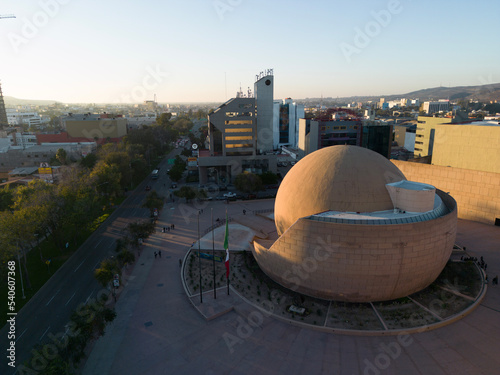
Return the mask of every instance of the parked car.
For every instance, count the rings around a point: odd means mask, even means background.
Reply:
[[[150,191],[151,189],[151,188],[148,184],[145,189],[145,191]]]
[[[232,192],[228,192],[222,195],[227,198],[231,198],[236,197],[236,194]]]
[[[176,189],[177,188],[177,184],[176,183],[172,183],[170,187],[173,189]]]

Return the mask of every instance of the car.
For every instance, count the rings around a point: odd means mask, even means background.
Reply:
[[[231,198],[236,197],[236,194],[232,192],[228,192],[222,195],[227,198]]]
[[[227,191],[227,186],[225,185],[219,185],[219,190],[222,191]]]
[[[145,189],[145,191],[150,191],[151,189],[151,188],[148,184]]]
[[[177,188],[177,184],[176,183],[172,183],[170,187],[172,189],[176,189]]]
[[[248,194],[246,197],[246,199],[250,200],[251,199],[255,199],[258,197],[254,194]]]

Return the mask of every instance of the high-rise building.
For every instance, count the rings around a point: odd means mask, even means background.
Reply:
[[[208,116],[208,150],[200,150],[198,159],[199,177],[200,184],[205,184],[212,181],[218,184],[226,184],[232,181],[240,173],[246,171],[258,174],[268,171],[277,172],[277,159],[273,152],[273,89],[274,79],[272,70],[267,70],[257,75],[254,87],[254,98],[239,95],[223,104]]]
[[[255,109],[257,132],[257,149],[261,154],[266,152],[273,151],[273,96],[274,78],[272,70],[268,70],[256,76],[256,81],[254,85],[255,101]]]
[[[0,85],[0,129],[9,126],[4,102],[3,95],[1,87],[1,82]]]
[[[295,103],[290,97],[281,101],[274,101],[273,133],[273,145],[275,150],[283,146],[291,146],[292,148],[296,148],[298,144],[299,123],[299,119],[304,118],[305,116],[304,106],[300,104]]]

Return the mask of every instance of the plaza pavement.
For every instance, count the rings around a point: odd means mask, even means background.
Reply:
[[[450,374],[500,374],[500,286],[489,286],[486,297],[477,309],[460,321],[432,331],[406,336],[368,337],[337,335],[295,326],[259,314],[250,306],[242,304],[208,322],[195,308],[182,287],[178,260],[183,257],[197,237],[196,207],[169,204],[164,208],[157,227],[175,223],[175,230],[168,233],[157,232],[148,240],[129,281],[116,306],[117,317],[96,344],[83,371],[84,375],[107,374],[125,375],[130,374],[288,374],[423,374],[427,375]],[[488,265],[489,280],[500,273],[500,228],[459,219],[456,243],[466,247],[470,256],[483,256]],[[208,203],[200,217],[200,230],[210,227],[210,208],[214,209],[214,218],[223,218],[227,207],[229,216],[240,223],[246,219],[241,213],[244,208],[252,216],[252,211],[274,207],[274,200],[233,202],[228,205],[221,202]],[[221,305],[234,303],[222,287],[215,302],[210,291],[203,295],[207,310],[214,303]],[[152,252],[162,249],[162,258],[155,259]]]

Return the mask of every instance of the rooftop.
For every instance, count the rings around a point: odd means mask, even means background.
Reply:
[[[434,200],[434,206],[433,210],[425,212],[412,212],[397,210],[386,210],[382,211],[357,213],[355,212],[327,211],[313,215],[307,218],[312,220],[351,224],[369,224],[376,225],[399,224],[411,223],[432,220],[448,213],[448,209],[440,197],[436,193]]]

